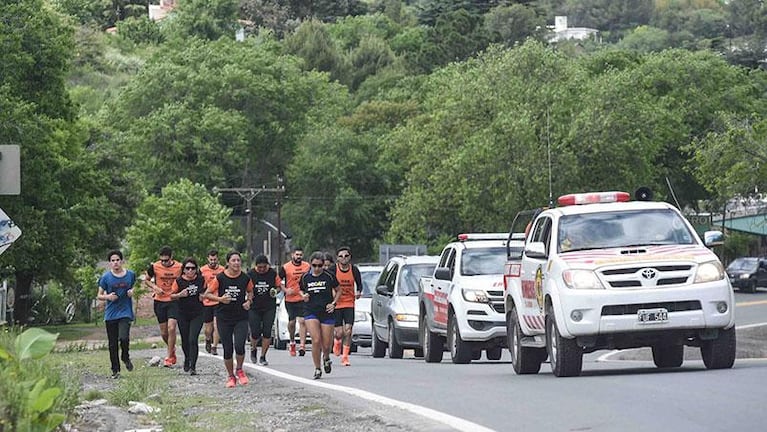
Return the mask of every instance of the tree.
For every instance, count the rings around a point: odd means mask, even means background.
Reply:
[[[213,41],[223,37],[233,39],[238,25],[237,21],[238,17],[239,4],[237,0],[186,0],[181,2],[173,14],[174,16],[168,27],[170,34],[183,39],[195,37],[206,40]]]
[[[639,26],[624,37],[616,46],[623,49],[632,50],[640,52],[656,52],[671,47],[671,41],[669,32],[665,30],[647,26]]]
[[[119,97],[102,112],[102,123],[112,127],[107,132],[108,142],[126,155],[128,166],[144,178],[147,190],[155,193],[171,179],[184,177],[210,187],[250,187],[273,183],[277,175],[283,172],[293,153],[296,141],[314,116],[336,115],[338,106],[346,99],[346,95],[327,83],[327,76],[314,72],[301,72],[299,59],[281,54],[274,40],[250,38],[242,43],[226,39],[210,42],[191,40],[182,48],[168,44],[148,61],[143,70],[124,88]]]
[[[181,179],[163,188],[159,196],[149,195],[138,207],[136,217],[126,233],[126,241],[130,251],[129,260],[131,268],[140,272],[156,258],[158,249],[164,245],[172,246],[174,256],[180,259],[191,256],[201,260],[211,248],[238,243],[233,230],[233,223],[229,218],[231,210],[219,203],[216,196],[208,192],[204,185],[192,183],[189,179]]]
[[[110,181],[120,174],[100,171],[104,160],[99,153],[84,146],[90,136],[85,124],[75,121],[75,114],[64,84],[69,60],[72,56],[73,30],[41,0],[19,0],[1,3],[0,16],[6,17],[0,29],[0,46],[4,47],[0,71],[0,134],[6,144],[18,144],[21,148],[22,191],[20,196],[0,197],[0,205],[22,229],[23,235],[0,259],[0,269],[5,276],[14,275],[16,284],[15,319],[25,323],[28,310],[27,300],[33,281],[43,283],[52,278],[66,280],[71,277],[77,260],[90,258],[107,244],[114,245],[122,228],[119,207],[108,196]]]
[[[545,27],[545,20],[537,15],[535,11],[532,7],[521,4],[515,4],[508,6],[500,6],[492,9],[485,15],[484,22],[485,28],[491,42],[502,43],[512,48],[515,44],[524,42],[527,37],[533,37],[538,36]]]

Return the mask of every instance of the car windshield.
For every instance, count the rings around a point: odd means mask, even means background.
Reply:
[[[375,285],[377,282],[380,275],[380,271],[362,271],[361,274],[362,283],[363,283],[362,297],[372,297],[372,293]]]
[[[487,247],[485,248],[477,248],[465,249],[462,253],[461,274],[466,276],[485,275],[502,274],[506,260],[506,247]]]
[[[634,247],[656,245],[686,245],[695,244],[695,238],[680,215],[671,209],[659,209],[657,210],[644,210],[594,213],[567,215],[560,218],[558,236],[558,249],[559,253],[583,250]]]
[[[400,274],[400,282],[398,292],[401,295],[417,295],[420,281],[420,278],[426,276],[431,276],[437,263],[426,264],[407,264],[402,267]]]
[[[727,267],[728,271],[753,271],[757,268],[758,262],[758,258],[738,258],[731,263]]]

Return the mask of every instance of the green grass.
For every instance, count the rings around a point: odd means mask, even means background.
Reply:
[[[96,323],[73,323],[69,324],[64,324],[44,326],[44,329],[52,333],[59,333],[58,341],[76,341],[81,339],[90,334],[99,327]],[[101,323],[101,327],[103,327],[103,323]]]

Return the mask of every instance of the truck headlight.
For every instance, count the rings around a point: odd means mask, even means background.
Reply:
[[[563,271],[562,276],[564,282],[567,287],[573,289],[604,289],[604,287],[593,271],[589,270],[581,270],[576,269],[572,270],[567,270]]]
[[[462,294],[465,300],[469,302],[484,303],[488,303],[489,299],[486,292],[484,290],[468,289],[463,289]]]
[[[362,322],[367,321],[368,317],[368,316],[367,312],[355,311],[355,322]]]
[[[702,283],[715,281],[722,280],[726,274],[722,265],[719,261],[709,261],[698,266],[698,268],[695,276],[694,283]]]
[[[750,278],[750,274],[742,274],[738,277],[741,279],[748,279]]]

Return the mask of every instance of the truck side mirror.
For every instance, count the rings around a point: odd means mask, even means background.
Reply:
[[[376,292],[381,295],[387,296],[391,296],[391,292],[389,290],[387,285],[380,285],[376,287]]]
[[[532,242],[527,245],[524,252],[527,257],[534,258],[547,258],[545,246],[544,242]]]
[[[704,242],[707,247],[722,245],[724,242],[724,236],[722,232],[717,230],[707,231],[704,234]]]
[[[440,280],[451,280],[452,276],[449,268],[445,267],[438,267],[437,269],[436,267],[434,274],[434,278]]]

